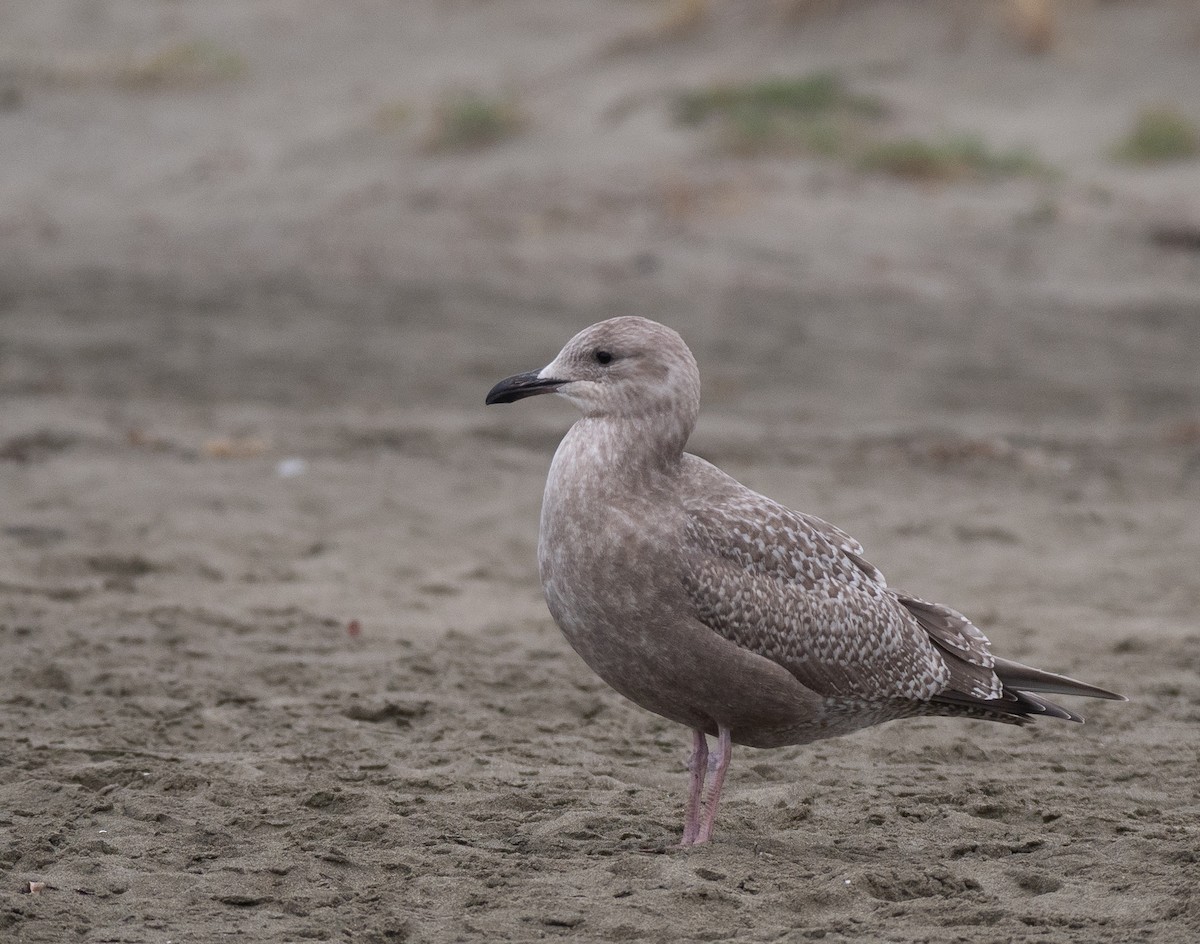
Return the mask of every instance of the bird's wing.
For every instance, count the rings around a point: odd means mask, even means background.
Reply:
[[[952,673],[946,689],[975,698],[996,699],[1003,695],[1004,685],[996,670],[998,664],[991,652],[988,638],[963,614],[947,606],[926,601],[916,597],[893,591],[895,598],[917,622],[941,652]]]
[[[698,487],[687,492],[703,497],[685,504],[683,584],[698,620],[720,635],[785,667],[806,686],[823,695],[884,699],[927,700],[945,689],[952,674],[942,651],[913,615],[886,586],[878,570],[864,560],[859,543],[826,521],[794,512],[750,490],[705,463],[688,469]]]

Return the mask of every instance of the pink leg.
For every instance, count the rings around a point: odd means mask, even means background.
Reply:
[[[688,846],[695,842],[700,830],[700,818],[701,798],[708,767],[708,747],[706,737],[702,731],[693,730],[693,751],[689,759],[690,783],[689,794],[685,814],[685,826],[681,845]]]
[[[705,813],[702,825],[694,840],[695,844],[705,843],[711,839],[725,778],[731,759],[732,750],[731,733],[728,727],[718,725],[718,734],[717,763],[714,770],[708,798],[705,807]]]

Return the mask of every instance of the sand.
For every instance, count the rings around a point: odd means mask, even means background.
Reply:
[[[1191,3],[1064,3],[1053,48],[1031,56],[994,5],[870,3],[720,7],[676,39],[652,3],[347,3],[345,16],[305,2],[171,4],[9,1],[0,18],[0,628],[0,940],[22,942],[601,940],[1191,942],[1200,937],[1200,513],[1200,254],[1154,233],[1200,228],[1200,164],[1125,168],[1106,154],[1143,103],[1200,103],[1196,13]],[[807,748],[736,752],[714,844],[678,849],[688,733],[625,702],[592,676],[559,636],[540,599],[534,554],[541,482],[573,409],[549,398],[504,411],[481,403],[495,379],[545,364],[577,328],[615,313],[644,313],[680,329],[700,360],[706,405],[692,448],[761,491],[848,529],[895,585],[970,613],[1002,654],[1124,691],[1130,704],[1076,703],[1089,722],[1016,728],[948,720],[907,721]],[[888,100],[898,131],[966,127],[1002,145],[1029,143],[1062,170],[1055,178],[915,184],[790,155],[739,158],[670,119],[669,92],[689,84],[832,67]],[[527,116],[520,136],[474,153],[429,151],[431,105],[445,88],[508,87]],[[195,39],[239,55],[237,74],[148,84],[145,62]]]

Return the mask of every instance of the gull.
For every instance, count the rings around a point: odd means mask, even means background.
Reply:
[[[610,687],[645,709],[693,729],[682,846],[710,841],[734,743],[761,748],[810,743],[897,719],[934,715],[974,718],[1020,725],[1042,716],[1082,722],[1081,717],[1042,696],[1058,694],[1125,700],[1120,694],[992,655],[988,638],[958,610],[892,589],[855,539],[819,517],[791,510],[743,485],[707,461],[684,451],[699,412],[700,384],[697,362],[679,334],[660,323],[630,315],[593,324],[572,338],[548,366],[500,380],[486,396],[487,405],[556,392],[583,412],[557,448],[548,474],[540,519],[538,562],[547,608],[571,646]],[[717,738],[711,759],[708,736]]]

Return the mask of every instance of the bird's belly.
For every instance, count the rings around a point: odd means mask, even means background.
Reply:
[[[740,648],[692,619],[674,618],[670,612],[646,612],[614,605],[612,581],[604,581],[605,597],[585,581],[565,584],[549,573],[543,583],[548,608],[569,643],[592,670],[612,688],[645,709],[673,721],[716,735],[718,723],[731,729],[735,743],[764,747],[800,744],[845,733],[844,720],[827,714],[823,699],[800,684],[790,673],[769,660]],[[635,575],[643,583],[646,574]]]

